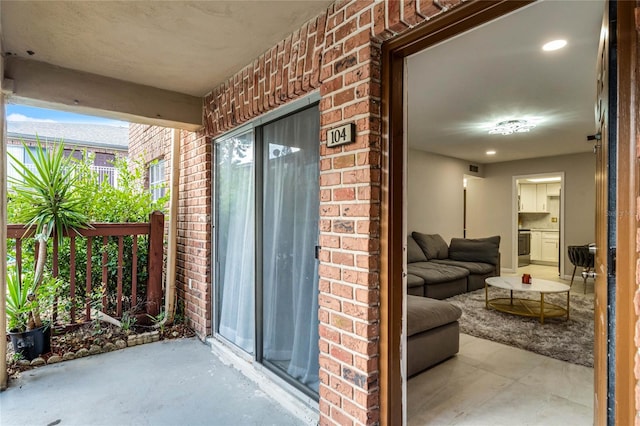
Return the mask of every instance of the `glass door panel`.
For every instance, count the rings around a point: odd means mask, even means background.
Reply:
[[[255,168],[253,133],[250,132],[218,141],[215,145],[216,175],[216,227],[217,247],[216,251],[217,263],[216,283],[218,306],[218,333],[248,353],[254,353],[255,329]]]
[[[313,107],[266,125],[262,129],[264,151],[263,246],[263,356],[266,361],[315,392],[318,392],[318,284],[317,261],[314,255],[318,239],[319,205],[319,113],[317,107]]]

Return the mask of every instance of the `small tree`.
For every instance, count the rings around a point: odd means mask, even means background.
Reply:
[[[33,163],[34,171],[10,153],[8,154],[16,164],[16,171],[19,177],[9,179],[12,186],[11,202],[19,204],[17,219],[29,227],[35,226],[36,239],[39,243],[37,260],[33,280],[28,297],[33,306],[27,325],[27,330],[40,327],[42,323],[38,310],[38,304],[36,298],[37,291],[43,279],[47,255],[47,240],[52,236],[60,242],[64,233],[88,227],[88,218],[83,212],[84,199],[75,191],[75,184],[79,176],[76,170],[76,164],[72,156],[65,157],[62,140],[50,150],[45,150],[36,136],[37,147],[33,152],[23,141],[24,148]]]

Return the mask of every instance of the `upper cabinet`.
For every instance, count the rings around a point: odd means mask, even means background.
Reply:
[[[546,186],[547,196],[552,197],[559,197],[560,195],[561,184],[559,183],[548,183],[550,184],[546,184]]]
[[[547,184],[521,184],[519,187],[519,212],[529,212],[548,213],[548,202],[547,197],[551,196],[548,192]]]

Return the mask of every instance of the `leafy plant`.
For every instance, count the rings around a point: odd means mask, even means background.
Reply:
[[[137,320],[136,317],[131,315],[129,311],[125,311],[127,312],[124,312],[120,321],[121,323],[121,329],[126,332],[128,332],[135,324]]]
[[[78,177],[73,157],[64,155],[64,146],[61,142],[47,151],[36,136],[37,145],[33,151],[23,142],[23,146],[33,165],[33,170],[9,153],[14,162],[18,178],[13,177],[9,179],[12,186],[12,202],[18,206],[16,219],[29,227],[34,226],[39,245],[33,280],[29,287],[27,301],[34,302],[26,326],[27,330],[40,327],[42,323],[38,310],[37,291],[43,280],[47,255],[47,242],[52,235],[60,242],[64,233],[74,231],[88,226],[88,218],[83,211],[83,198],[76,193],[75,187]]]
[[[12,266],[7,269],[7,287],[6,310],[9,330],[19,332],[28,329],[28,324],[34,311],[39,315],[41,311],[49,315],[52,313],[52,308],[55,298],[63,284],[61,280],[56,279],[46,274],[42,280],[42,284],[36,289],[34,275],[30,270],[20,277],[16,267]]]

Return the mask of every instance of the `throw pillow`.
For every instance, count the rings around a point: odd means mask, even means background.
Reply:
[[[407,241],[407,262],[410,263],[426,261],[428,260],[424,253],[420,247],[414,239],[410,236],[408,236]]]
[[[449,259],[459,261],[481,262],[496,265],[499,259],[499,252],[500,236],[493,236],[491,237],[475,239],[452,238],[449,248]]]
[[[413,231],[412,235],[415,240],[429,260],[434,259],[448,259],[448,248],[447,244],[439,234],[424,234]]]

